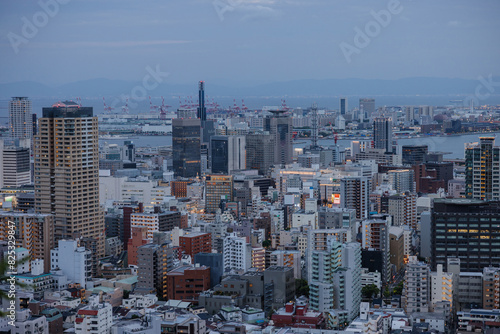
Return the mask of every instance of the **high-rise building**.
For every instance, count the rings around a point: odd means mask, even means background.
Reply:
[[[382,117],[380,118],[375,118],[373,125],[374,148],[385,149],[386,152],[392,152],[392,118]]]
[[[173,157],[173,163],[174,175],[185,178],[192,178],[200,175],[201,171],[201,150],[200,146],[201,126],[199,119],[172,119],[172,135]]]
[[[403,293],[403,298],[405,311],[409,314],[416,312],[429,312],[431,292],[430,287],[430,270],[429,265],[422,262],[419,262],[415,256],[411,256],[407,265],[406,270]]]
[[[93,109],[89,107],[81,107],[73,101],[58,102],[49,108],[43,108],[43,117],[39,119],[39,132],[35,137],[34,160],[35,192],[35,208],[38,213],[54,214],[56,239],[71,239],[77,237],[94,239],[96,252],[92,255],[97,259],[103,257],[105,252],[104,245],[104,217],[99,205],[99,169],[98,146],[98,118],[93,116]]]
[[[12,139],[6,139],[4,140],[0,139],[0,165],[2,169],[0,172],[0,187],[18,187],[31,183],[30,152],[30,143],[26,143],[26,140]]]
[[[311,281],[309,281],[310,291],[310,304],[312,309],[322,312],[333,309],[338,309],[348,311],[348,321],[353,320],[359,313],[359,307],[361,300],[361,253],[359,243],[348,243],[342,244],[332,239],[328,239],[326,250],[320,251],[313,251],[310,259],[307,259],[312,262],[311,267]]]
[[[500,261],[500,248],[496,236],[500,235],[500,202],[488,202],[475,199],[435,199],[432,211],[431,226],[431,262],[433,270],[439,264],[446,265],[447,257],[459,258],[462,271],[481,272],[484,267],[498,265]]]
[[[197,302],[200,293],[209,289],[210,287],[210,274],[211,268],[204,266],[194,267],[189,265],[185,265],[176,268],[167,273],[167,287],[168,291],[167,295],[168,299],[177,300],[181,300],[185,302]]]
[[[29,252],[30,260],[35,260],[39,259],[44,260],[44,272],[50,272],[50,250],[55,247],[54,238],[54,223],[53,216],[49,214],[23,213],[16,212],[0,211],[0,240],[7,241],[13,222],[15,226],[15,234],[16,246],[26,248]]]
[[[356,210],[356,219],[364,219],[368,217],[369,203],[369,195],[371,187],[371,182],[368,177],[363,176],[357,177],[346,177],[341,179],[340,196],[340,204],[341,208],[354,209]]]
[[[276,111],[271,111],[274,115],[268,116],[264,119],[264,131],[268,131],[273,136],[275,149],[274,150],[274,163],[277,165],[284,165],[292,163],[293,157],[293,147],[292,143],[293,131],[292,118],[287,115],[285,115],[283,110]]]
[[[370,118],[375,111],[375,99],[371,98],[360,98],[359,101],[359,108],[360,112],[364,114],[362,118],[366,118],[364,116],[365,114],[367,118]]]
[[[51,271],[60,269],[70,282],[78,283],[84,288],[86,287],[86,283],[91,277],[91,251],[86,249],[79,244],[79,240],[59,240],[57,248],[51,250],[51,254],[50,258],[51,264]]]
[[[362,223],[362,248],[366,250],[372,250],[381,252],[382,262],[375,265],[381,270],[377,270],[382,273],[382,280],[384,283],[389,282],[391,276],[390,249],[390,236],[389,232],[390,224],[385,220],[364,220]]]
[[[230,271],[234,269],[246,271],[251,268],[251,255],[252,249],[251,244],[248,243],[245,237],[238,237],[236,233],[232,233],[224,238],[223,253],[224,271]]]
[[[275,138],[267,131],[258,132],[246,135],[246,167],[249,169],[258,169],[260,174],[266,175],[270,168],[274,163]]]
[[[209,233],[197,232],[193,232],[186,235],[179,237],[179,245],[185,254],[190,255],[193,259],[196,254],[201,253],[209,253],[212,251],[211,238],[211,234]]]
[[[495,137],[480,137],[480,143],[467,144],[465,151],[466,167],[465,171],[466,175],[465,179],[466,187],[465,194],[467,198],[471,198],[485,200],[500,200],[500,147],[494,146],[495,142]]]
[[[450,272],[444,272],[443,265],[438,265],[436,271],[430,273],[430,277],[431,281],[430,286],[430,299],[432,308],[435,308],[438,303],[445,301],[449,303],[450,309],[449,311],[451,312],[453,307],[454,291],[459,288],[455,285],[454,274]]]
[[[233,171],[246,169],[246,143],[245,136],[212,136],[210,145],[211,149],[211,172],[214,174],[229,174]]]
[[[340,115],[345,115],[348,110],[348,105],[347,98],[343,97],[341,97],[339,101],[339,107]]]
[[[410,226],[416,230],[417,228],[417,200],[418,196],[416,193],[407,191],[397,195],[390,196],[388,200],[388,212],[393,218],[393,225],[397,226],[406,225]]]
[[[397,169],[388,171],[389,184],[392,186],[392,189],[399,193],[408,192],[415,192],[415,173],[413,169]]]
[[[11,101],[9,101],[9,122],[10,136],[16,138],[26,138],[31,139],[33,134],[32,117],[32,102],[26,97],[13,97]]]
[[[206,121],[206,115],[205,98],[204,85],[204,81],[200,81],[199,84],[199,105],[197,111],[197,118],[201,120],[202,121]]]
[[[138,248],[138,273],[137,286],[135,292],[141,294],[145,294],[156,293],[159,298],[167,299],[168,295],[167,286],[167,272],[173,269],[173,249],[168,244],[164,243],[165,244],[146,244]]]
[[[426,160],[426,156],[428,152],[428,146],[426,145],[403,145],[402,148],[402,160],[403,164],[413,165],[414,164],[424,163]]]
[[[233,175],[209,175],[206,177],[205,188],[205,209],[206,213],[215,213],[220,207],[221,201],[233,202]]]

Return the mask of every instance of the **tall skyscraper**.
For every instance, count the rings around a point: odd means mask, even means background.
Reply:
[[[51,108],[43,108],[43,117],[39,119],[39,132],[35,137],[34,151],[35,199],[35,208],[37,212],[54,215],[56,239],[73,238],[79,236],[95,242],[94,247],[96,251],[93,258],[100,258],[104,256],[104,243],[105,239],[104,230],[104,217],[99,205],[99,186],[98,129],[98,118],[93,116],[93,107],[81,107],[73,101],[65,101],[54,104]]]
[[[201,160],[200,139],[201,131],[199,119],[172,119],[173,164],[174,174],[176,176],[187,178],[199,176],[201,172]]]
[[[369,203],[369,195],[371,187],[371,181],[366,177],[362,177],[355,176],[351,177],[346,177],[341,179],[340,201],[340,205],[342,208],[355,209],[356,211],[356,219],[365,219],[368,217]]]
[[[201,120],[202,121],[206,121],[206,115],[205,98],[204,85],[204,81],[200,81],[199,84],[199,105],[197,111],[197,118]]]
[[[274,137],[267,131],[258,132],[246,135],[246,167],[250,169],[258,169],[260,174],[266,174],[271,166],[274,165],[274,148],[275,150]]]
[[[292,139],[293,133],[292,118],[287,115],[284,115],[284,110],[277,110],[275,111],[271,111],[274,115],[268,116],[264,119],[264,131],[269,131],[274,138],[275,149],[274,150],[274,163],[277,165],[291,164],[293,159],[293,150]]]
[[[31,183],[30,152],[29,145],[30,147],[30,140],[13,138],[14,139],[0,139],[0,187],[17,187]]]
[[[485,200],[500,200],[500,147],[494,146],[495,141],[495,137],[480,137],[480,143],[474,143],[466,145],[465,154],[466,164],[465,191],[466,198],[471,198]]]
[[[348,105],[347,98],[343,97],[341,97],[339,101],[339,110],[341,115],[345,115],[348,109]]]
[[[392,122],[391,118],[382,117],[384,118],[376,118],[374,121],[373,126],[374,148],[384,149],[388,152],[392,152]]]
[[[10,136],[16,138],[27,138],[31,139],[33,131],[32,122],[33,121],[32,114],[32,102],[26,97],[13,97],[11,101],[9,101],[9,122]]]
[[[211,149],[211,163],[212,167],[211,170],[213,174],[229,174],[234,170],[241,170],[246,168],[245,142],[246,144],[245,136],[212,136],[210,145]]]
[[[500,233],[500,202],[489,202],[476,199],[435,199],[431,219],[431,260],[432,268],[436,269],[438,264],[447,265],[446,258],[460,258],[460,266],[463,271],[476,272],[481,272],[484,267],[497,266],[500,261],[500,250],[498,237]]]
[[[361,113],[368,118],[370,118],[375,111],[375,99],[371,98],[360,98],[359,101],[359,109]]]
[[[233,201],[233,176],[229,175],[209,175],[206,177],[205,204],[205,211],[208,213],[215,213],[220,206],[222,200]]]

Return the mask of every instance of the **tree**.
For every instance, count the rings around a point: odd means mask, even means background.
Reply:
[[[13,262],[9,263],[8,259],[0,259],[0,284],[8,284],[11,290],[13,287],[16,291],[18,287],[23,288],[27,286],[27,285],[16,280],[14,276],[9,274],[13,267],[26,262],[31,258],[29,256],[24,258],[17,261],[13,264]],[[5,291],[0,289],[0,300],[5,299],[9,300],[13,300],[12,295],[9,291]],[[0,316],[3,317],[7,316],[9,313],[0,310]]]
[[[404,281],[401,281],[393,290],[393,295],[402,295],[402,293],[404,285]]]
[[[296,289],[296,297],[303,296],[309,297],[309,286],[307,280],[303,279],[296,279],[295,283]]]
[[[269,240],[264,240],[262,243],[262,247],[267,248],[269,248],[271,245],[271,241]]]
[[[374,284],[370,284],[372,285],[367,285],[362,288],[362,294],[365,298],[372,299],[375,295],[375,297],[379,295],[380,291],[378,287]]]

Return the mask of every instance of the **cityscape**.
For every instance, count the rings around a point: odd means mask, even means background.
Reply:
[[[354,6],[340,1],[206,0],[167,4],[154,0],[149,7],[129,1],[103,2],[101,11],[86,1],[43,0],[26,6],[10,1],[0,5],[5,19],[0,28],[7,41],[0,48],[6,60],[0,67],[0,315],[0,333],[197,334],[329,334],[500,333],[500,138],[499,64],[490,57],[500,49],[488,36],[500,28],[494,13],[500,5],[488,0],[482,10],[462,0],[459,6],[392,0],[378,4],[362,1]],[[336,37],[334,72],[319,53],[308,59],[292,52],[287,29],[301,47],[316,44],[314,28],[305,24],[324,20],[325,11],[339,11],[355,22],[341,29],[345,17],[333,25],[343,33]],[[395,45],[404,37],[401,49],[434,37],[427,28],[444,40],[433,48],[434,56],[401,50],[404,59],[394,60],[376,44]],[[456,49],[452,37],[485,48],[473,63],[471,50]],[[282,47],[268,53],[268,35],[257,41],[247,30],[272,35]],[[159,65],[150,56],[159,50],[177,64]],[[303,16],[303,31],[287,20]],[[120,40],[113,29],[125,29],[131,36]],[[149,63],[142,72],[129,67],[142,61]],[[442,59],[450,50],[461,50],[455,59]],[[422,20],[422,28],[405,26],[417,18]],[[262,59],[262,54],[283,57],[282,61]],[[443,18],[443,24],[430,28],[436,18]],[[165,24],[180,30],[158,31]],[[225,56],[236,49],[241,58]],[[213,47],[199,42],[208,36]],[[418,16],[429,8],[429,17]],[[243,33],[233,45],[236,33]]]

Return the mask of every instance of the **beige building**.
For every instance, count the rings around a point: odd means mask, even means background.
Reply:
[[[7,240],[9,234],[10,226],[15,226],[16,236],[16,246],[25,248],[29,251],[30,260],[44,260],[44,272],[50,272],[50,250],[55,247],[54,238],[54,220],[52,215],[48,214],[21,213],[15,212],[0,211],[0,240]]]
[[[43,117],[39,119],[39,133],[35,136],[34,159],[35,193],[35,208],[37,212],[54,215],[56,240],[80,237],[84,238],[88,249],[93,250],[93,260],[102,258],[105,252],[104,243],[104,217],[99,205],[99,176],[98,141],[98,118],[93,116],[93,107],[82,107],[71,101],[57,102],[51,108],[43,108]]]
[[[221,200],[232,201],[233,199],[233,176],[229,175],[208,175],[206,178],[206,186],[205,205],[205,209],[206,213],[215,213],[220,206]]]

